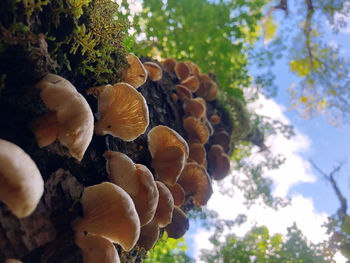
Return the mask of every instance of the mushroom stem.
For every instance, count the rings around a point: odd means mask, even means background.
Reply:
[[[51,144],[57,139],[58,135],[59,128],[59,124],[56,113],[55,111],[50,111],[44,115],[34,120],[32,125],[32,129],[36,138],[38,144],[40,148],[42,148]]]

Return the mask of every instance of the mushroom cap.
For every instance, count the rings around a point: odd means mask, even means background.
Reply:
[[[11,258],[7,258],[9,259],[6,259],[5,263],[22,263],[22,261],[15,259]]]
[[[161,64],[165,69],[167,71],[173,73],[175,70],[176,61],[175,60],[171,58],[169,58],[165,59],[165,60],[161,62]]]
[[[133,202],[130,196],[121,188],[113,183],[103,182],[103,183],[85,188],[81,200],[84,216],[76,220],[73,224],[73,228],[77,233],[82,232],[87,232],[105,237],[113,242],[120,244],[125,251],[128,251],[132,249],[138,240],[140,232],[140,222]]]
[[[153,248],[159,238],[159,234],[160,234],[158,223],[154,220],[152,220],[152,221],[142,227],[141,228],[140,237],[137,243],[140,246],[144,248],[148,251],[149,250]]]
[[[211,174],[213,179],[218,180],[225,178],[228,174],[230,170],[230,164],[229,155],[225,154],[222,146],[218,144],[213,144],[208,154],[208,158]]]
[[[177,77],[180,81],[182,81],[186,79],[190,76],[190,68],[185,64],[187,63],[181,62],[177,62],[174,69]]]
[[[185,101],[183,105],[183,108],[186,115],[191,116],[192,116],[198,119],[205,118],[206,116],[206,105],[201,102],[200,98],[196,98],[194,99],[190,99]]]
[[[215,125],[219,124],[221,120],[219,115],[217,114],[213,114],[210,118],[210,122],[214,125]]]
[[[201,119],[203,120],[202,121],[208,130],[209,134],[209,136],[212,136],[214,133],[214,129],[212,125],[208,120],[206,117]]]
[[[193,163],[187,163],[178,181],[178,182],[183,188],[186,194],[193,195],[193,203],[198,207],[205,205],[211,196],[213,192],[210,178],[207,173],[205,168],[199,164]]]
[[[181,81],[181,85],[187,86],[186,87],[190,90],[192,91],[190,92],[196,92],[198,89],[200,84],[199,81],[196,76],[190,76],[185,79]]]
[[[143,96],[130,85],[126,83],[118,83],[113,86],[106,86],[100,95],[98,101],[99,120],[95,125],[95,132],[100,135],[109,134],[113,136],[118,137],[126,141],[132,141],[145,132],[149,124],[149,116],[147,104]]]
[[[44,183],[39,170],[34,162],[29,155],[24,152],[20,147],[10,142],[0,139],[0,200],[6,204],[13,214],[20,218],[28,216],[34,211],[42,196],[44,191]]]
[[[83,263],[93,263],[97,262],[104,263],[120,263],[119,255],[115,247],[110,241],[103,237],[87,233],[77,233],[75,237],[75,242],[78,247],[82,250],[83,254]]]
[[[197,96],[204,97],[207,95],[209,89],[212,84],[212,80],[210,78],[207,74],[201,74],[197,76],[198,79],[200,84],[198,90],[196,92]]]
[[[214,144],[218,144],[221,145],[226,153],[229,151],[230,145],[230,136],[227,132],[223,130],[224,131],[222,131],[215,133],[213,141]]]
[[[132,53],[130,53],[127,57],[127,61],[130,66],[122,71],[122,80],[137,89],[139,87],[145,83],[147,79],[148,74],[145,68],[137,56]]]
[[[168,235],[168,237],[172,238],[177,239],[181,238],[186,232],[189,228],[189,221],[185,213],[179,208],[175,206],[173,211],[173,215],[171,223],[165,228]]]
[[[153,81],[157,81],[161,79],[162,77],[162,71],[161,67],[157,64],[153,62],[151,62],[147,61],[149,62],[144,62],[143,64],[148,73],[148,77]]]
[[[178,95],[180,98],[180,100],[191,99],[192,97],[192,92],[185,86],[180,84],[176,84],[178,85],[175,85],[176,91]]]
[[[131,197],[133,201],[140,220],[140,225],[142,226],[150,222],[154,216],[158,202],[158,190],[152,174],[146,166],[139,164],[134,164],[132,160],[126,155],[119,152],[107,151],[103,155],[107,161],[107,172],[108,172],[110,181],[116,184],[125,190]]]
[[[171,221],[174,207],[174,200],[170,191],[162,182],[156,181],[156,184],[158,189],[159,195],[159,199],[155,215],[153,220],[157,222],[159,226],[160,227],[164,227],[168,225]]]
[[[218,87],[216,83],[212,81],[211,82],[207,91],[206,95],[203,97],[208,101],[214,101],[212,100],[216,99],[216,97],[218,93]]]
[[[41,89],[40,95],[47,108],[51,111],[56,112],[56,116],[58,123],[58,141],[68,148],[72,156],[80,161],[82,158],[87,148],[91,141],[93,134],[93,126],[94,120],[92,112],[89,105],[85,99],[68,80],[54,74],[49,74],[44,77],[44,79],[37,84],[36,87]]]
[[[200,71],[198,66],[194,63],[190,61],[186,61],[185,63],[190,69],[191,74],[196,75],[194,76],[198,76],[200,75]]]
[[[177,183],[172,186],[167,185],[167,186],[171,193],[173,197],[174,201],[174,205],[179,207],[182,206],[185,200],[185,192],[183,188]]]
[[[181,173],[185,162],[188,156],[188,146],[185,140],[175,131],[170,128],[165,126],[160,125],[151,129],[148,135],[148,147],[152,157],[152,166],[157,174],[159,180],[166,183],[171,185],[175,184],[177,179]]]
[[[192,160],[199,164],[203,166],[206,162],[206,151],[204,145],[200,143],[192,143],[189,147],[189,160]]]
[[[195,142],[199,142],[203,144],[204,144],[208,141],[209,137],[209,132],[206,126],[197,119],[191,116],[186,118],[183,121],[183,126],[188,136],[188,140],[190,143]]]

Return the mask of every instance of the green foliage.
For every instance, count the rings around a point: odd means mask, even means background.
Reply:
[[[185,244],[184,238],[177,239],[167,238],[165,231],[162,238],[159,239],[153,249],[149,251],[148,256],[143,262],[148,263],[189,263],[194,262],[186,253],[187,247]]]
[[[288,232],[285,241],[281,234],[276,234],[271,236],[267,227],[254,227],[243,237],[239,237],[234,234],[229,234],[223,237],[224,228],[217,228],[214,235],[209,239],[214,246],[213,250],[202,250],[201,259],[208,263],[224,262],[227,263],[250,262],[269,263],[302,263],[300,262],[310,263],[335,262],[324,254],[325,246],[321,244],[314,244],[309,241],[302,235],[301,231],[297,229],[296,225],[294,225],[288,229]]]

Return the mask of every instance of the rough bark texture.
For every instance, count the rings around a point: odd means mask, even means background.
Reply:
[[[40,149],[37,145],[33,134],[30,129],[31,121],[45,112],[45,108],[36,89],[29,85],[25,87],[16,87],[7,86],[2,91],[0,98],[0,138],[13,142],[19,146],[30,155],[37,165],[45,181],[45,190],[44,195],[34,213],[29,217],[22,219],[17,218],[0,202],[0,263],[4,262],[8,257],[20,259],[24,262],[81,262],[81,252],[75,245],[73,240],[74,234],[70,226],[71,222],[77,217],[82,215],[79,199],[85,186],[93,185],[107,180],[105,165],[105,160],[101,155],[107,150],[119,151],[125,153],[136,163],[144,164],[153,172],[150,166],[151,157],[147,147],[147,132],[156,125],[165,125],[175,130],[186,139],[186,135],[182,127],[182,102],[173,100],[172,95],[178,80],[174,74],[164,71],[163,79],[155,83],[149,80],[137,90],[142,93],[146,100],[149,108],[150,125],[145,133],[132,142],[126,142],[108,135],[104,136],[94,135],[92,141],[80,163],[71,157],[66,149],[57,142],[47,147]],[[146,255],[145,251],[137,247],[128,253],[124,252],[117,246],[122,262],[140,262]],[[97,100],[92,96],[88,96],[83,92],[90,87],[85,87],[81,80],[70,80],[85,97],[91,106],[93,113],[97,113]],[[208,116],[215,108],[215,101],[208,105]],[[188,199],[183,210],[188,211],[193,204]]]

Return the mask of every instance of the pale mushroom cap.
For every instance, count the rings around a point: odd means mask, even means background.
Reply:
[[[103,156],[107,159],[107,171],[109,175],[109,180],[119,186],[130,195],[135,205],[140,221],[141,227],[151,221],[155,213],[158,202],[158,191],[152,174],[146,166],[140,164],[136,164],[126,155],[120,152],[106,151]]]
[[[174,205],[177,206],[182,206],[184,202],[185,198],[185,192],[183,188],[177,183],[172,186],[168,185],[167,186],[171,193],[173,197],[174,201]]]
[[[178,182],[183,188],[186,194],[193,195],[193,203],[198,207],[205,205],[210,198],[213,192],[212,188],[211,181],[204,167],[198,164],[194,163],[187,163],[178,181]]]
[[[157,81],[161,79],[163,74],[162,75],[162,70],[160,66],[157,64],[153,62],[144,62],[143,64],[148,73],[148,77],[153,81]]]
[[[75,237],[75,242],[78,247],[82,250],[83,254],[83,263],[97,263],[95,262],[104,263],[120,263],[119,255],[115,247],[110,241],[105,238],[91,234],[87,233],[88,234],[82,233],[77,233]]]
[[[95,132],[100,135],[109,134],[127,141],[132,141],[145,132],[149,124],[149,116],[147,104],[143,96],[127,83],[118,83],[113,86],[106,86],[100,95],[98,101],[99,119],[95,126]]]
[[[158,189],[159,195],[159,199],[155,215],[153,220],[154,220],[158,223],[159,227],[164,227],[168,225],[171,221],[174,207],[174,200],[169,189],[165,186],[162,182],[156,181],[156,184]]]
[[[137,56],[131,53],[127,57],[127,61],[130,66],[131,67],[126,68],[122,73],[122,77],[123,81],[128,83],[136,89],[145,83],[146,80],[148,75],[146,70],[141,62]]]
[[[153,248],[159,238],[159,234],[160,234],[158,223],[154,220],[152,220],[152,221],[145,225],[146,226],[141,227],[140,237],[138,241],[138,245],[144,248],[148,251],[149,250]]]
[[[34,211],[42,196],[44,191],[44,183],[39,170],[34,162],[29,155],[24,152],[20,147],[10,142],[0,139],[0,200],[6,204],[13,214],[20,218],[28,216]]]
[[[83,157],[86,150],[91,141],[93,134],[93,126],[94,120],[92,112],[89,105],[85,99],[75,88],[69,81],[55,74],[48,74],[43,80],[36,85],[36,87],[41,89],[40,95],[47,108],[51,111],[56,112],[56,116],[59,124],[58,131],[58,141],[68,148],[72,156],[80,161]]]
[[[187,117],[187,118],[183,120],[183,126],[187,133],[188,137],[188,141],[192,143],[193,142],[199,142],[203,144],[204,144],[208,141],[209,137],[209,132],[206,126],[197,119],[193,117]]]
[[[167,230],[168,237],[176,239],[181,238],[186,232],[189,228],[189,221],[186,215],[180,208],[176,207],[174,207],[172,220],[170,224],[166,226],[166,232]]]
[[[113,183],[103,182],[103,183],[85,188],[82,197],[81,202],[83,209],[84,216],[73,223],[73,227],[76,232],[86,232],[102,236],[116,243],[120,244],[125,251],[128,251],[132,249],[138,240],[140,232],[140,222],[133,202],[130,196],[121,188]]]

